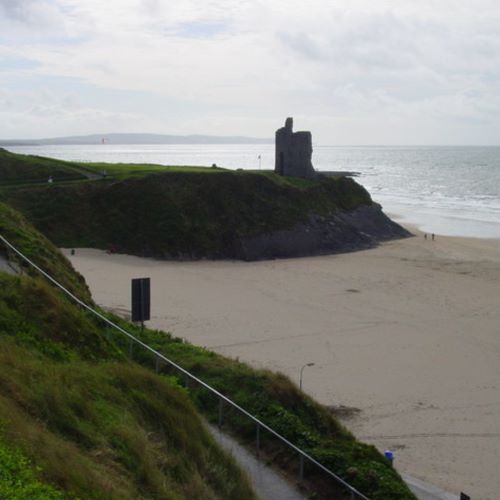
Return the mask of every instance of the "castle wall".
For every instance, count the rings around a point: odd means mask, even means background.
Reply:
[[[307,178],[314,178],[316,174],[312,165],[312,137],[310,132],[300,131],[302,132],[293,132],[293,118],[287,118],[284,127],[276,130],[275,151],[275,172],[279,175]]]

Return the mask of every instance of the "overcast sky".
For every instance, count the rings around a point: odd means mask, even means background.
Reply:
[[[111,0],[0,0],[0,139],[45,137],[114,132],[271,136],[287,116],[294,116],[296,129],[312,130],[315,144],[500,144],[500,3],[496,0]]]

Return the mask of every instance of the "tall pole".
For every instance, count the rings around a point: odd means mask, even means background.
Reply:
[[[303,371],[305,367],[310,367],[315,365],[315,363],[311,362],[312,363],[308,363],[302,366],[300,372],[299,387],[301,391],[302,389],[302,383],[303,375]]]

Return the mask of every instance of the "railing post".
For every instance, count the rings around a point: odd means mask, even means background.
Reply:
[[[257,423],[256,430],[256,445],[257,453],[259,452],[260,448],[260,428],[261,430],[260,424]]]
[[[129,358],[132,359],[133,355],[133,341],[131,338],[129,341]]]
[[[223,399],[221,398],[219,398],[218,413],[218,427],[220,428],[222,427],[223,413]]]
[[[304,476],[304,457],[301,453],[300,455],[299,474],[299,481],[302,482],[303,482]]]
[[[157,356],[155,356],[155,371],[157,375],[159,373],[160,363],[160,358]]]

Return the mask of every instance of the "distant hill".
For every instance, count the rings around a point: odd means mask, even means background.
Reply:
[[[129,133],[110,133],[108,134],[96,134],[88,135],[26,140],[22,139],[8,140],[0,140],[0,146],[27,145],[78,145],[103,144],[265,144],[274,142],[274,138],[257,138],[238,136],[226,136],[192,135],[181,136],[173,135]]]

